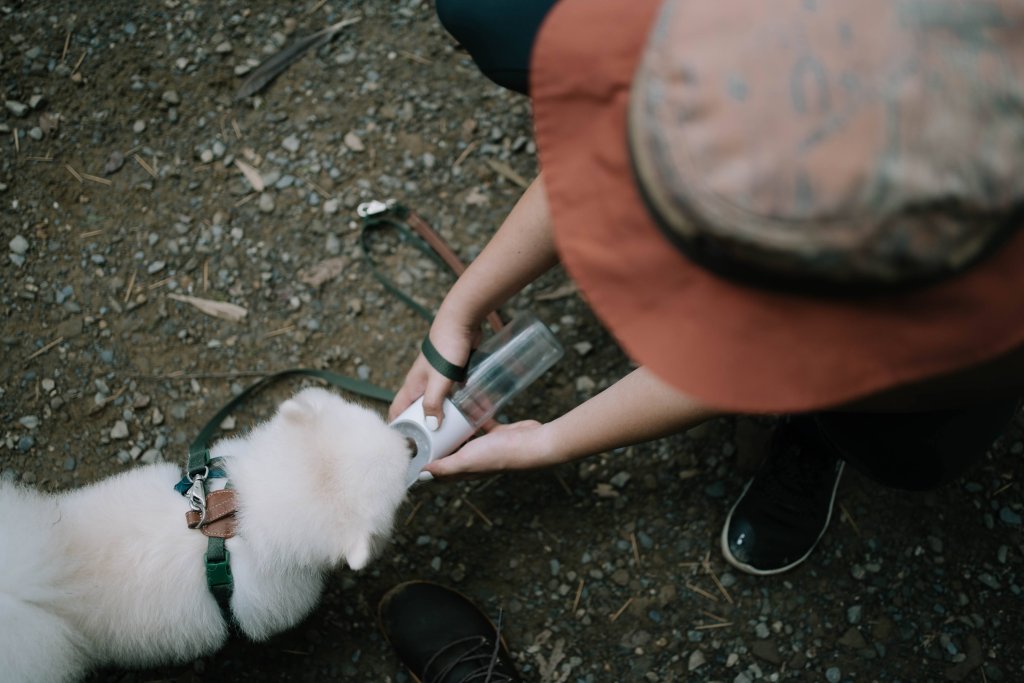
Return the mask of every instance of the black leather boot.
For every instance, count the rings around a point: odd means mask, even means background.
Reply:
[[[401,584],[390,590],[383,598],[378,609],[380,628],[417,683],[520,683],[521,679],[511,663],[511,658],[500,634],[500,613],[497,628],[466,596],[436,584],[420,580]]]

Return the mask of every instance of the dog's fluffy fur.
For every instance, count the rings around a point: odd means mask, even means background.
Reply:
[[[186,500],[172,489],[181,476],[179,468],[168,463],[137,468],[85,488],[57,495],[46,495],[10,484],[0,484],[0,678],[10,682],[77,681],[92,667],[103,665],[138,667],[189,660],[216,651],[226,640],[229,629],[207,587],[203,558],[208,538],[185,525]],[[396,510],[405,496],[405,478],[410,455],[406,442],[375,413],[315,387],[300,392],[280,406],[275,416],[242,437],[220,440],[211,455],[224,457],[231,484],[238,492],[238,534],[227,541],[234,581],[231,609],[241,631],[253,639],[264,639],[295,624],[314,608],[328,571],[344,561],[353,569],[363,568],[387,540]]]

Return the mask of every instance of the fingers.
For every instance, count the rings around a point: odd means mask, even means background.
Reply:
[[[423,395],[424,424],[431,430],[436,431],[443,421],[443,402],[454,382],[431,370],[427,378],[426,385]]]
[[[422,395],[426,386],[426,380],[429,367],[421,353],[411,367],[390,406],[388,412],[388,418],[390,422],[396,418],[418,398]]]
[[[509,470],[529,469],[549,464],[540,450],[535,447],[531,437],[535,437],[542,425],[538,421],[527,420],[506,425],[500,425],[487,434],[470,441],[452,455],[431,462],[423,469],[434,478],[452,480],[497,473]]]

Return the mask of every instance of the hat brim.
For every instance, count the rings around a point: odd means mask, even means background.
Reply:
[[[630,86],[661,0],[561,0],[547,17],[536,42],[531,65],[531,89],[540,161],[559,254],[587,301],[629,355],[672,386],[719,409],[746,412],[798,412],[840,405],[887,389],[955,371],[1001,355],[1024,344],[1024,231],[1019,230],[999,249],[965,273],[940,283],[895,294],[837,298],[760,290],[730,282],[692,263],[665,238],[648,214],[633,181],[626,130]]]

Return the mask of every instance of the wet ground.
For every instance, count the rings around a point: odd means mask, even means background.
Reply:
[[[3,361],[0,367],[0,471],[3,477],[51,491],[77,486],[147,462],[184,460],[184,447],[210,416],[257,374],[297,366],[330,368],[395,389],[414,355],[427,325],[383,289],[362,259],[356,205],[371,198],[395,198],[425,216],[467,261],[479,251],[537,169],[527,101],[487,83],[438,25],[429,2],[125,2],[10,2],[0,5],[0,190],[2,238],[8,252],[0,267]],[[925,495],[888,491],[851,472],[841,485],[836,516],[820,547],[806,564],[781,578],[755,578],[731,570],[717,552],[720,525],[763,449],[765,421],[735,418],[715,421],[685,434],[541,472],[459,484],[425,486],[412,492],[388,551],[367,572],[337,572],[318,610],[304,624],[263,644],[237,639],[216,656],[154,671],[99,671],[91,681],[289,680],[409,681],[375,626],[375,603],[390,586],[415,577],[441,581],[473,597],[491,614],[504,610],[507,638],[528,681],[1022,681],[1022,422],[1019,418],[979,466],[961,481]],[[532,309],[556,331],[568,355],[507,413],[509,418],[549,419],[615,381],[631,367],[560,273],[554,271],[513,300],[503,314]],[[369,248],[391,277],[430,308],[452,281],[445,271],[389,234]],[[360,18],[293,66],[258,96],[236,102],[235,92],[255,65],[294,40],[342,19]],[[278,387],[237,414],[234,430],[253,424],[299,383]],[[247,310],[241,322],[205,314],[174,295],[228,302]],[[247,180],[238,161],[255,169],[258,179]]]

